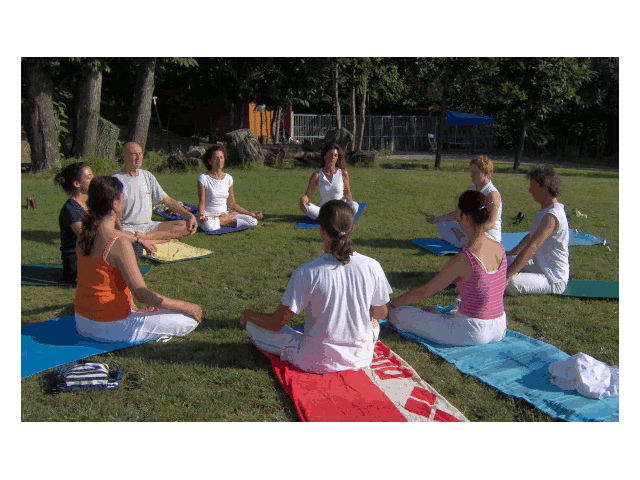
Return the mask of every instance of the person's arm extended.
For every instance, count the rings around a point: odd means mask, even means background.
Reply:
[[[520,271],[535,254],[540,247],[553,233],[557,229],[559,224],[557,219],[552,214],[546,214],[542,219],[536,231],[527,235],[520,243],[517,247],[510,251],[511,256],[515,252],[516,257],[507,270],[507,283]]]
[[[436,214],[428,215],[426,216],[426,220],[427,222],[432,224],[436,224],[443,221],[454,221],[456,218],[456,211],[453,211],[446,214],[439,216],[434,215]]]
[[[471,266],[468,259],[464,253],[459,253],[454,256],[432,280],[390,301],[388,307],[390,310],[394,308],[419,302],[437,293],[445,288],[460,277],[464,277],[470,272]]]
[[[243,311],[240,318],[240,323],[243,329],[248,321],[258,326],[271,331],[277,332],[291,320],[295,314],[286,306],[280,303],[275,312],[271,314],[256,312],[248,309]]]
[[[205,214],[205,188],[203,184],[198,181],[197,184],[198,200],[199,198],[198,207],[198,219],[202,222],[206,221],[207,217]]]
[[[353,201],[352,194],[350,186],[350,181],[348,173],[346,170],[342,170],[343,186],[344,186],[343,191],[343,195],[347,201]]]
[[[141,303],[152,307],[180,312],[195,319],[199,324],[202,319],[202,312],[201,307],[196,304],[167,297],[152,291],[147,287],[137,264],[131,243],[125,239],[117,239],[112,246],[107,256],[107,262],[111,265],[115,266],[120,272],[125,282],[130,289],[133,297]]]
[[[515,256],[517,255],[523,250],[527,247],[531,235],[528,233],[514,248],[509,251],[505,252],[506,256]]]
[[[167,195],[167,196],[163,198],[162,203],[173,212],[178,213],[187,218],[187,223],[189,234],[191,235],[195,233],[197,229],[197,222],[196,218],[187,207],[184,206],[179,202],[175,200]]]
[[[310,203],[310,198],[317,186],[319,176],[318,172],[314,172],[311,176],[306,192],[300,199],[300,207],[303,213],[307,213],[307,209],[306,205]]]

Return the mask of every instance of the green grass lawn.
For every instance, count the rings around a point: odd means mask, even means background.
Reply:
[[[145,279],[150,288],[165,295],[199,303],[203,309],[203,322],[190,336],[163,344],[150,343],[94,357],[124,372],[119,390],[52,394],[46,371],[21,381],[21,419],[25,421],[297,421],[291,401],[272,375],[268,359],[254,348],[237,320],[245,307],[269,312],[276,308],[293,269],[323,253],[319,230],[293,230],[301,215],[297,201],[304,192],[313,168],[264,168],[226,169],[234,178],[234,190],[238,203],[246,208],[263,210],[265,217],[255,229],[215,237],[198,233],[181,241],[216,252],[214,257],[172,264],[156,264]],[[454,209],[457,196],[471,184],[467,160],[445,160],[442,172],[423,167],[433,162],[382,162],[379,168],[350,168],[354,200],[368,204],[352,235],[357,251],[380,261],[396,296],[430,279],[448,261],[410,243],[414,237],[437,237],[436,227],[424,222],[425,213],[445,213]],[[505,298],[509,328],[556,346],[571,355],[583,352],[611,365],[619,363],[619,302],[553,296]],[[569,211],[576,207],[589,218],[570,220],[570,227],[608,239],[612,252],[602,246],[570,248],[571,278],[618,281],[619,270],[619,179],[616,171],[592,168],[558,168],[565,189],[560,199]],[[525,402],[501,394],[393,331],[382,329],[381,340],[412,365],[420,375],[472,421],[548,421],[553,419]],[[35,193],[39,208],[27,211],[23,203],[21,215],[21,263],[60,263],[58,213],[67,196],[53,182],[53,174],[22,174],[22,198]],[[497,163],[493,180],[503,198],[503,232],[526,231],[538,207],[527,192],[528,182],[522,174],[510,173],[510,166]],[[21,319],[22,325],[72,314],[74,288],[21,286]],[[196,181],[198,171],[156,174],[166,193],[181,201],[197,204]],[[448,305],[458,296],[456,288],[449,288],[423,303]],[[519,211],[527,217],[521,225],[512,224]],[[293,325],[303,324],[303,314],[293,319]]]

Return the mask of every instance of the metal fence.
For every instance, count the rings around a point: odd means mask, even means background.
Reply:
[[[406,116],[390,115],[386,116],[366,115],[362,150],[378,150],[386,148],[391,152],[402,151],[408,152],[415,151],[427,151],[431,148],[427,134],[432,133],[437,136],[438,117],[428,116]],[[443,142],[448,150],[452,148],[468,149],[474,152],[489,152],[492,147],[493,132],[492,125],[446,125]],[[294,114],[294,137],[302,143],[312,143],[317,139],[323,139],[329,130],[337,128],[336,115]],[[341,115],[341,123],[344,128],[350,129],[350,115]]]

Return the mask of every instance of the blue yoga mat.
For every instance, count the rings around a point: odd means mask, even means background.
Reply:
[[[186,220],[186,217],[179,215],[173,215],[169,213],[169,211],[162,212],[158,212],[154,210],[153,214],[154,213],[168,220],[173,220],[171,221],[180,220]],[[197,215],[197,206],[183,202],[183,206],[188,208],[192,214]]]
[[[294,227],[296,229],[306,229],[319,228],[319,224],[317,219],[311,219],[305,215],[301,219]],[[355,222],[357,222],[363,211],[366,206],[366,202],[364,203],[359,203],[359,207],[357,212],[355,215]]]
[[[442,239],[438,238],[415,238],[410,241],[418,246],[427,250],[437,255],[441,255],[455,254],[461,251],[458,247],[456,247]],[[581,232],[575,229],[569,229],[570,235],[569,246],[587,246],[600,244],[604,245],[607,243],[605,239],[589,234]],[[529,232],[503,232],[501,242],[507,252],[516,247],[520,242]]]
[[[566,360],[570,356],[555,347],[512,330],[508,330],[503,340],[496,343],[474,346],[457,347],[440,345],[411,333],[395,330],[403,336],[417,341],[433,353],[452,363],[462,372],[472,376],[508,395],[523,399],[542,411],[554,417],[569,421],[590,421],[619,422],[619,397],[611,397],[601,400],[592,399],[581,395],[574,391],[565,391],[550,383],[549,365],[556,361]],[[380,325],[394,329],[384,319]]]
[[[105,343],[85,338],[76,333],[74,316],[67,316],[33,324],[23,325],[21,330],[21,379],[46,370],[77,360],[104,353],[145,343],[145,341],[136,343],[120,342]]]

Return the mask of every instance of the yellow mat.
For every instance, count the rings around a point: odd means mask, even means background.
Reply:
[[[195,259],[208,257],[215,254],[211,251],[206,249],[194,247],[178,241],[174,241],[154,245],[156,246],[156,253],[152,256],[145,255],[145,258],[161,263],[169,263],[179,261]]]

